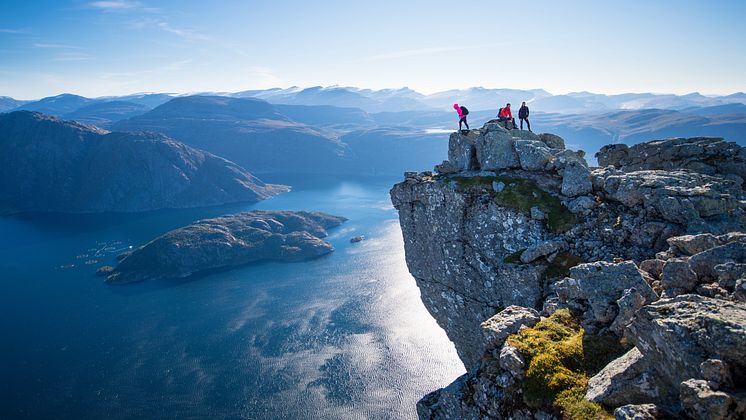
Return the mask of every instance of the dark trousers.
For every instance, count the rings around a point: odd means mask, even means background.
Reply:
[[[517,128],[514,118],[500,117],[499,116],[498,121],[503,122],[505,122],[505,127],[506,129],[511,129],[511,128],[509,128],[509,122],[512,123],[512,130],[513,129]]]
[[[462,128],[462,123],[465,125],[467,130],[469,130],[469,126],[467,122],[467,117],[461,117],[459,121],[459,130],[463,129]]]
[[[528,117],[524,117],[526,118],[520,118],[520,129],[523,130],[523,125],[524,119],[527,125],[528,130],[531,131],[530,123]]]

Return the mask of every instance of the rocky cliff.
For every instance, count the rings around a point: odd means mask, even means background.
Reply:
[[[265,184],[236,164],[206,152],[192,148],[161,135],[137,133],[111,133],[101,129],[26,111],[0,115],[0,179],[5,180],[0,187],[0,212],[46,211],[61,212],[128,212],[172,208],[195,207],[247,201],[257,201],[285,191],[285,187]]]
[[[746,342],[745,257],[744,148],[715,138],[674,139],[633,146],[608,146],[598,154],[603,168],[589,168],[582,151],[569,151],[558,136],[510,130],[490,121],[478,130],[451,134],[448,160],[436,166],[437,173],[409,173],[391,191],[392,202],[399,212],[408,266],[419,287],[426,307],[455,344],[468,373],[449,386],[428,395],[417,406],[422,418],[573,418],[608,417],[615,408],[619,418],[651,418],[664,415],[725,418],[746,413],[742,384],[746,377],[741,353]]]

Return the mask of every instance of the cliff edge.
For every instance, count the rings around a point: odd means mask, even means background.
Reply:
[[[408,266],[420,289],[423,303],[453,342],[468,372],[448,387],[429,394],[417,404],[421,418],[565,418],[604,417],[616,408],[619,416],[652,415],[711,415],[720,408],[722,416],[746,412],[746,402],[736,384],[744,382],[746,370],[737,347],[746,343],[744,287],[746,245],[743,178],[746,168],[744,147],[716,138],[659,140],[632,147],[616,145],[604,147],[598,157],[604,168],[590,168],[582,151],[568,150],[559,136],[506,129],[491,120],[480,129],[450,135],[448,160],[436,166],[436,172],[409,173],[391,191],[392,202],[399,212]],[[706,382],[703,364],[725,366],[720,370],[732,380],[725,385]],[[672,336],[660,325],[668,323],[691,331]],[[666,358],[664,345],[685,354]],[[715,318],[724,322],[721,331],[710,324]],[[720,405],[713,403],[711,393],[718,393]],[[708,333],[692,327],[691,318]],[[642,375],[650,381],[633,382]]]

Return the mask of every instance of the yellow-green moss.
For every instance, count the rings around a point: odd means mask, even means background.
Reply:
[[[562,309],[535,325],[509,337],[508,343],[517,348],[528,364],[523,384],[524,399],[528,405],[537,408],[553,408],[561,412],[563,417],[569,419],[604,419],[612,417],[599,405],[583,399],[590,375],[594,374],[602,367],[622,351],[616,340],[585,336],[584,330],[567,309]]]
[[[541,189],[532,180],[503,176],[477,176],[473,177],[453,177],[459,189],[465,189],[476,186],[486,187],[495,182],[502,182],[506,187],[500,192],[493,191],[495,203],[530,215],[531,207],[538,207],[546,216],[547,227],[554,233],[562,233],[577,224],[577,219],[568,209],[563,206],[558,198]]]

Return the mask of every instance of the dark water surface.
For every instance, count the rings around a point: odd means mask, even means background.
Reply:
[[[0,218],[0,363],[0,418],[415,418],[415,401],[428,392],[451,382],[464,371],[453,347],[420,302],[418,289],[406,268],[401,235],[395,210],[389,205],[388,190],[397,179],[324,180],[277,179],[294,185],[294,191],[257,204],[194,210],[167,211],[133,215],[31,215]],[[180,281],[156,281],[111,287],[93,274],[98,266],[115,263],[115,254],[193,220],[252,209],[321,210],[351,219],[331,232],[329,239],[336,249],[331,255],[305,263],[265,263]],[[370,239],[350,245],[349,237],[361,234]]]

